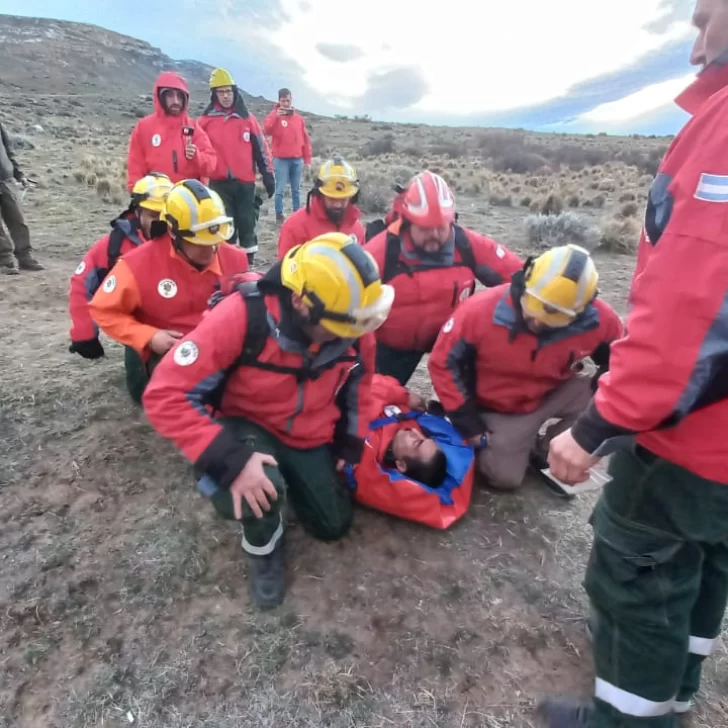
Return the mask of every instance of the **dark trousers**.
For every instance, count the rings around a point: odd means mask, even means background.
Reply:
[[[29,229],[25,220],[13,180],[0,181],[0,265],[13,264],[13,254],[19,260],[31,257],[31,249]],[[7,228],[7,233],[4,231],[2,222]]]
[[[138,404],[141,404],[142,396],[145,388],[153,371],[157,364],[161,359],[157,354],[152,353],[146,363],[142,359],[136,350],[130,347],[126,346],[124,350],[125,380],[127,389],[133,401]]]
[[[232,244],[239,244],[249,255],[258,252],[258,242],[255,230],[259,214],[260,204],[256,204],[255,184],[240,182],[236,180],[219,180],[210,182],[210,187],[218,193],[224,202],[227,214],[233,218],[235,230],[228,242]]]
[[[594,540],[584,583],[597,619],[593,627],[596,676],[594,728],[677,728],[679,713],[686,711],[700,684],[701,664],[715,646],[728,599],[728,485],[706,480],[639,447],[635,453],[616,453],[609,467],[613,480],[607,484],[592,516]]]
[[[240,441],[250,445],[258,452],[273,455],[278,463],[277,467],[265,466],[265,471],[277,490],[278,499],[271,502],[271,507],[259,520],[243,500],[243,548],[250,553],[259,554],[270,553],[283,532],[282,506],[289,497],[302,526],[316,538],[327,541],[337,540],[348,532],[353,516],[352,502],[348,489],[340,480],[330,448],[326,446],[309,449],[298,449],[285,445],[263,428],[241,418],[221,418],[221,423],[232,431]],[[227,519],[234,520],[233,502],[228,490],[220,489],[212,497],[213,504],[220,515]]]
[[[399,349],[395,349],[378,341],[376,353],[376,372],[380,374],[394,377],[405,387],[426,352],[422,351]]]

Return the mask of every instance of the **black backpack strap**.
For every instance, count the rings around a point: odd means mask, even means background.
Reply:
[[[121,249],[126,236],[125,232],[117,226],[114,226],[111,231],[109,238],[108,247],[107,272],[111,270],[114,266],[121,254]]]
[[[407,270],[405,266],[400,266],[400,255],[401,245],[399,235],[388,231],[385,246],[385,259],[381,279],[382,283],[386,283],[399,274]]]
[[[464,229],[458,225],[454,225],[454,244],[459,253],[464,265],[469,268],[475,273],[477,266],[471,243]]]

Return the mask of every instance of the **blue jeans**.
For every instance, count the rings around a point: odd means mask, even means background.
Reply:
[[[283,215],[283,197],[287,185],[290,184],[291,191],[292,208],[294,212],[300,208],[300,188],[303,166],[303,158],[274,158],[274,167],[276,187],[275,192],[275,209],[276,215]]]

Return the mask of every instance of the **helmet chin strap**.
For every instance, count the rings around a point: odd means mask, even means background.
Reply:
[[[185,260],[196,269],[201,272],[205,270],[206,266],[198,264],[191,259],[189,257],[186,253],[183,246],[183,241],[181,238],[175,237],[173,239],[173,246],[176,252]]]

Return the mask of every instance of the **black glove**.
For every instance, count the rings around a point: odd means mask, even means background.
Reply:
[[[267,193],[269,199],[274,196],[275,190],[275,177],[271,174],[266,174],[263,178],[263,183]]]
[[[74,340],[69,347],[69,352],[78,354],[87,359],[95,359],[104,357],[105,353],[103,347],[98,338],[93,338],[95,339],[75,342]]]

